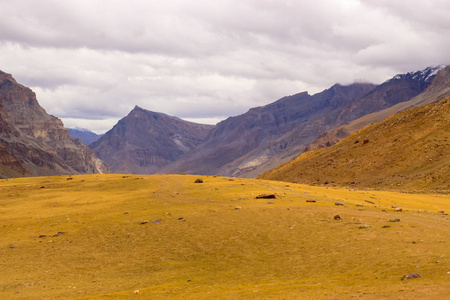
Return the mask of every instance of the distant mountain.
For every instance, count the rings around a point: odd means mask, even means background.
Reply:
[[[195,174],[216,174],[230,176],[252,177],[294,158],[304,151],[307,146],[318,138],[323,132],[331,130],[368,114],[379,111],[409,100],[423,92],[433,81],[438,68],[430,68],[420,71],[396,76],[382,84],[377,86],[370,84],[353,84],[348,86],[336,85],[320,93],[313,95],[302,93],[293,96],[285,97],[271,104],[261,107],[253,108],[243,115],[231,118],[219,123],[204,142],[178,161],[160,170],[161,173],[178,173],[183,172]]]
[[[388,118],[384,121],[376,123],[355,133],[330,147],[304,153],[294,160],[263,174],[258,178],[300,183],[336,186],[351,186],[359,188],[399,189],[404,190],[431,190],[450,191],[450,97],[438,102],[418,107],[412,108]]]
[[[87,129],[81,128],[67,128],[69,131],[71,136],[75,139],[79,138],[84,144],[88,145],[98,140],[102,135],[97,134]]]
[[[11,75],[0,71],[0,123],[0,143],[3,153],[9,153],[20,162],[22,175],[45,175],[91,173],[103,173],[109,171],[108,166],[99,159],[95,155],[86,145],[71,138],[68,130],[64,128],[61,120],[48,114],[39,104],[34,93],[28,88],[18,84]],[[5,163],[1,163],[3,168],[7,168]]]
[[[147,174],[155,173],[164,166],[170,163],[178,160],[196,146],[203,142],[214,126],[193,123],[171,116],[146,110],[136,106],[129,114],[118,122],[111,130],[107,132],[98,140],[90,145],[90,146],[98,156],[109,164],[113,172],[118,173]]]
[[[426,89],[421,93],[410,100],[402,102],[380,111],[366,115],[362,117],[326,132],[322,133],[314,143],[307,146],[306,151],[327,147],[334,144],[353,133],[375,122],[378,122],[384,120],[390,116],[410,108],[428,104],[450,97],[450,66],[439,66],[432,68],[428,68],[421,72],[408,73],[405,77],[413,78],[422,78],[425,83]],[[398,75],[393,78],[400,78],[404,77],[403,75]],[[397,79],[393,79],[382,85],[385,85]],[[431,79],[432,83],[428,84]]]
[[[291,96],[285,97],[271,104],[261,107],[253,108],[243,115],[231,117],[224,121],[220,122],[208,137],[206,141],[179,161],[161,170],[161,172],[174,173],[185,172],[195,174],[215,174],[233,176],[244,176],[258,168],[263,164],[272,161],[275,156],[286,153],[290,150],[298,147],[301,152],[304,146],[310,143],[322,132],[340,122],[346,122],[347,115],[340,114],[344,106],[348,106],[375,87],[371,84],[354,84],[350,86],[336,85],[329,89],[312,96],[305,92]]]

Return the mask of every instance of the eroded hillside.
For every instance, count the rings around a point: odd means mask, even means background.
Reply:
[[[450,97],[439,102],[421,107],[413,108],[393,116],[382,122],[376,123],[350,136],[333,146],[323,149],[304,153],[294,160],[260,176],[260,178],[293,182],[324,185],[339,185],[369,188],[390,189],[450,191]]]

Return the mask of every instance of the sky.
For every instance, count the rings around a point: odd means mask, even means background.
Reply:
[[[450,64],[450,1],[444,0],[224,0],[0,0],[0,70],[12,74],[16,80],[34,91],[40,104],[51,114],[63,120],[66,127],[79,127],[102,133],[110,129],[137,105],[145,109],[179,117],[193,122],[214,124],[229,117],[246,113],[250,107],[266,105],[282,97],[305,91],[315,94],[337,83],[369,82],[379,84],[400,73],[421,70],[431,65]]]

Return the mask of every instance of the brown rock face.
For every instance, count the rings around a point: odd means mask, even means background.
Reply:
[[[64,128],[61,120],[48,114],[38,103],[35,94],[28,88],[17,83],[11,75],[0,71],[0,114],[3,125],[0,131],[0,143],[10,154],[14,155],[31,174],[38,175],[70,174],[85,173],[104,173],[109,171],[108,166],[96,157],[94,153],[85,145],[70,137],[68,130]]]
[[[118,173],[147,174],[152,174],[158,171],[162,167],[181,158],[193,148],[202,142],[214,126],[193,123],[182,120],[178,118],[159,113],[149,111],[136,106],[128,115],[117,123],[111,130],[106,133],[97,141],[91,144],[90,146],[98,156],[109,164],[113,172]]]

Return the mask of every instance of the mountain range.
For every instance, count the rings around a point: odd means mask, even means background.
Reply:
[[[305,151],[327,147],[373,123],[380,121],[410,108],[430,104],[450,96],[450,67],[439,66],[395,76],[382,84],[356,83],[346,86],[337,84],[313,96],[305,92],[285,97],[267,105],[253,108],[241,115],[230,117],[214,126],[188,122],[176,117],[147,110],[137,106],[110,130],[100,137],[85,130],[71,129],[72,138],[58,118],[48,115],[38,103],[35,94],[28,88],[18,84],[10,74],[0,72],[0,173],[5,177],[40,175],[113,172],[118,173],[148,174],[161,173],[181,173],[246,177],[255,177],[295,158]],[[91,143],[86,138],[98,139]]]
[[[332,146],[304,153],[294,160],[263,174],[259,178],[317,185],[344,186],[359,188],[377,188],[385,190],[391,189],[431,191],[450,191],[450,96],[441,101],[423,106],[412,108],[369,126],[353,134]]]
[[[69,131],[65,129],[61,120],[48,114],[38,103],[35,93],[28,88],[16,82],[10,74],[0,71],[0,161],[0,176],[4,177],[52,175],[63,174],[96,173],[102,173],[109,172],[109,167],[102,161],[83,143],[70,137]]]
[[[97,134],[87,129],[83,128],[77,128],[67,128],[72,138],[76,139],[79,138],[84,144],[88,145],[98,140],[102,135],[103,134]]]
[[[187,126],[174,125],[166,131],[173,120],[181,121],[177,118],[166,116],[159,121],[151,118],[160,114],[136,108],[95,143],[90,146],[97,155],[111,166],[113,172],[136,173],[180,173],[250,177],[256,176],[296,157],[303,152],[313,143],[324,134],[360,118],[383,110],[384,119],[398,111],[388,109],[405,103],[425,92],[435,79],[436,73],[444,67],[440,66],[405,74],[400,74],[381,84],[357,83],[346,86],[338,84],[315,95],[310,95],[306,92],[282,98],[268,105],[250,109],[247,113],[226,119],[213,127],[209,126],[188,147],[180,146],[179,139],[175,137],[181,127],[185,136],[192,129],[200,133],[193,125]],[[350,133],[341,129],[342,134],[335,135],[332,143],[336,143],[336,137],[345,137]],[[173,152],[179,154],[162,158],[165,152]],[[148,128],[153,128],[156,132],[151,132]],[[153,123],[147,123],[150,118]]]

